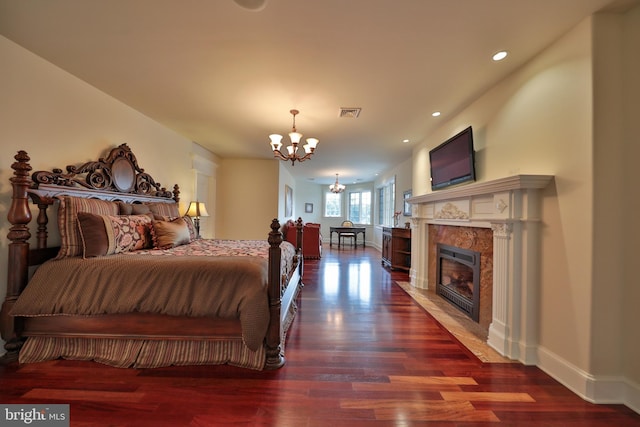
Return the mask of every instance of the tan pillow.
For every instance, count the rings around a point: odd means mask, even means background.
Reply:
[[[151,211],[148,205],[144,204],[132,204],[131,207],[131,214],[136,215],[146,214],[151,212]]]
[[[129,203],[121,202],[123,201],[119,201],[117,202],[119,209],[119,215],[132,215],[133,213],[132,208],[133,210],[133,205]]]
[[[180,216],[178,203],[172,202],[174,203],[152,202],[146,202],[145,204],[156,217],[167,217],[176,218]]]
[[[162,249],[166,249],[190,243],[191,239],[189,228],[183,218],[178,218],[173,221],[153,221],[153,238],[155,247]]]

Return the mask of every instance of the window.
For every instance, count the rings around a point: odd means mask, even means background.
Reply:
[[[364,191],[360,192],[349,192],[349,205],[348,209],[349,215],[349,220],[355,223],[362,224],[371,224],[371,191]]]
[[[378,224],[385,226],[393,226],[393,218],[395,202],[395,178],[377,189],[378,203]]]
[[[338,193],[326,192],[325,195],[325,202],[324,217],[342,217],[342,193]]]

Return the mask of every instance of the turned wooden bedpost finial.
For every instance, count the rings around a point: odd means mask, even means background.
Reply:
[[[27,191],[31,183],[31,179],[29,178],[29,174],[32,168],[28,162],[30,159],[26,152],[21,150],[14,157],[16,161],[11,167],[14,171],[14,176],[10,178],[13,188],[12,202],[8,212],[7,218],[12,225],[8,237],[12,243],[17,243],[26,242],[30,237],[30,233],[27,225],[28,225],[32,218],[28,203]]]
[[[5,348],[8,352],[4,359],[11,359],[16,356],[23,342],[18,338],[14,319],[8,314],[28,280],[28,257],[29,245],[28,241],[31,236],[28,225],[32,218],[29,206],[27,192],[31,183],[29,175],[32,168],[29,163],[30,159],[25,151],[19,151],[14,157],[16,161],[11,167],[14,171],[14,176],[10,178],[13,189],[12,200],[7,217],[11,227],[7,236],[10,241],[8,248],[8,264],[14,266],[8,271],[6,295],[0,313],[0,330],[2,338],[6,341]]]
[[[278,246],[282,241],[282,234],[280,230],[281,227],[278,219],[274,218],[270,226],[271,230],[269,234],[268,241],[271,247]],[[278,237],[280,241],[277,241]]]
[[[180,192],[178,184],[175,184],[173,190],[173,198],[176,203],[178,203],[180,200]]]

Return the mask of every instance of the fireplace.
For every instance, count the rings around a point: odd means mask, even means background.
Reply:
[[[537,296],[539,292],[538,259],[540,235],[542,191],[554,177],[546,175],[518,175],[489,181],[484,181],[412,197],[408,201],[412,206],[412,254],[411,285],[423,289],[437,289],[436,271],[436,244],[440,243],[480,252],[480,325],[487,323],[488,329],[487,343],[503,355],[526,364],[535,364],[538,356],[537,336],[538,318]],[[488,244],[484,244],[484,239],[474,240],[482,229],[491,233]],[[450,229],[461,230],[454,233]]]
[[[436,279],[436,293],[475,321],[479,323],[480,301],[480,253],[475,251],[442,244],[437,244]]]

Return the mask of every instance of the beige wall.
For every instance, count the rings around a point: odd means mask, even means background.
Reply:
[[[483,181],[519,174],[549,174],[555,176],[555,185],[547,191],[544,203],[542,266],[542,286],[539,297],[544,311],[539,329],[541,346],[550,348],[557,355],[584,369],[588,369],[590,340],[591,272],[586,266],[590,265],[592,235],[591,224],[592,213],[591,120],[590,24],[586,21],[516,73],[503,81],[459,114],[447,122],[416,151],[414,157],[414,189],[423,189],[416,194],[426,193],[428,182],[421,177],[428,176],[428,150],[469,125],[473,125],[478,180]]]
[[[404,211],[404,205],[403,196],[405,191],[411,190],[413,195],[412,170],[412,159],[408,159],[408,160],[396,166],[392,171],[395,175],[396,184],[395,205],[394,211]],[[410,221],[410,217],[406,217],[403,215],[399,215],[399,226],[403,227],[405,222]],[[427,175],[420,178],[420,179],[429,181],[429,175]]]
[[[216,217],[217,168],[221,161],[220,158],[196,143],[192,143],[192,167],[194,182],[193,197],[198,201],[204,202],[209,216],[200,218],[200,235],[204,238],[213,238],[216,233],[215,227]],[[190,201],[185,200],[185,204]]]
[[[377,198],[376,190],[383,185],[393,179],[395,180],[395,200],[394,211],[403,211],[403,193],[407,190],[412,190],[412,195],[424,194],[425,190],[424,184],[429,182],[429,172],[428,167],[426,174],[419,172],[413,173],[416,164],[425,164],[417,159],[411,159],[411,158],[380,174],[374,183],[374,199]],[[382,227],[377,225],[378,217],[378,213],[376,209],[374,216],[376,225],[373,229],[373,236],[368,238],[375,247],[381,250],[382,244]],[[400,214],[399,219],[399,226],[402,227],[410,218]],[[428,149],[427,151],[427,160],[428,158]],[[419,169],[423,171],[424,167]]]
[[[597,375],[605,375],[618,372],[621,368],[623,323],[622,318],[624,267],[625,261],[619,245],[624,239],[625,230],[629,225],[624,224],[622,204],[624,197],[624,170],[621,166],[625,155],[624,148],[627,144],[624,138],[623,114],[624,108],[622,101],[624,82],[621,75],[623,64],[622,28],[618,14],[601,14],[595,16],[593,22],[593,59],[594,134],[593,138],[594,188],[593,225],[594,233],[592,275],[593,279],[592,301],[591,352],[593,356],[589,371]]]
[[[136,111],[110,97],[18,46],[4,37],[0,37],[0,57],[2,61],[2,77],[0,81],[0,226],[0,287],[0,295],[4,296],[6,289],[7,250],[9,225],[6,218],[11,196],[10,177],[12,173],[10,166],[17,151],[24,150],[30,155],[33,170],[50,170],[55,167],[63,168],[70,164],[79,164],[106,155],[109,149],[126,142],[136,155],[141,167],[167,188],[172,188],[175,183],[180,184],[182,201],[186,203],[190,199],[193,186],[190,154],[191,142]],[[54,243],[59,242],[59,236],[52,235],[50,241]]]
[[[640,115],[640,54],[640,6],[636,8],[622,18],[622,70],[623,88],[621,97],[623,108],[622,114],[624,126],[624,153],[621,157],[624,170],[623,176],[625,195],[622,199],[620,209],[623,213],[624,235],[619,243],[624,257],[624,271],[622,275],[622,296],[621,300],[623,309],[620,338],[622,342],[621,357],[624,377],[634,380],[637,388],[640,381],[640,341],[638,330],[640,323],[640,311],[637,304],[640,299],[640,288],[637,270],[638,241],[640,243],[640,224],[637,219],[640,211],[640,201],[638,189],[640,178],[638,163],[640,156],[640,133],[637,128]],[[637,401],[635,408],[640,408],[640,401]]]
[[[325,189],[328,189],[328,185],[321,185],[307,181],[300,181],[295,183],[294,198],[294,219],[300,217],[306,222],[321,223],[323,218],[324,211],[323,198],[323,193]],[[311,203],[312,205],[313,212],[309,213],[305,213],[305,203]],[[328,229],[326,233],[328,236]]]
[[[275,186],[278,190],[278,214],[277,216],[281,223],[283,223],[290,219],[294,220],[301,216],[304,211],[298,210],[296,205],[298,200],[297,194],[297,187],[296,182],[285,166],[286,162],[270,160],[273,162],[278,164],[278,181]],[[285,208],[285,186],[287,186],[291,189],[293,197],[290,215],[286,215]]]
[[[266,239],[270,230],[271,221],[275,218],[280,218],[278,201],[280,197],[284,200],[284,195],[279,195],[279,163],[273,160],[245,159],[222,159],[219,166],[217,176],[216,221],[215,225],[216,233],[216,238],[229,239]]]
[[[632,134],[631,125],[640,115],[637,77],[640,73],[638,55],[640,21],[637,7],[632,13],[594,17],[583,22],[515,73],[502,81],[463,111],[445,122],[413,152],[413,195],[428,193],[428,150],[469,125],[473,125],[477,154],[478,179],[483,181],[519,174],[552,174],[556,179],[543,193],[543,211],[540,274],[539,366],[586,398],[599,401],[624,401],[636,409],[640,407],[637,397],[640,390],[640,341],[638,337],[639,311],[632,301],[640,300],[637,281],[634,276],[632,254],[637,251],[635,240],[627,241],[629,234],[639,238],[638,227],[631,218],[638,210],[638,200],[627,195],[637,193],[637,159],[640,149],[637,133]]]

